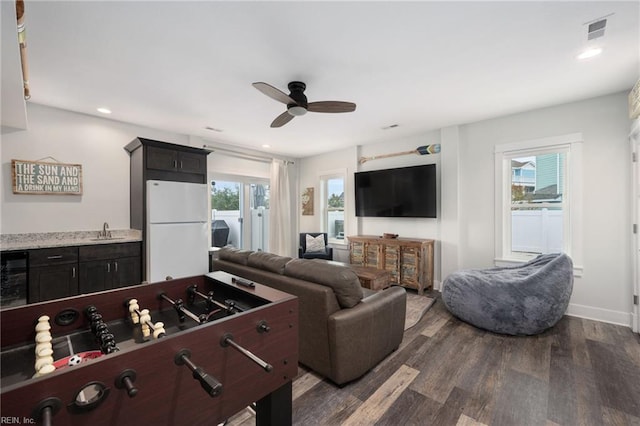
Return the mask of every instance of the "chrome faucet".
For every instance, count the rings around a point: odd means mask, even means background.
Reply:
[[[102,232],[98,232],[98,238],[105,238],[103,239],[111,238],[111,233],[112,232],[108,231],[109,226],[107,222],[104,222]]]

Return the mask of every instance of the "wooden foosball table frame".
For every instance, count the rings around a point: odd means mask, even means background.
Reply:
[[[185,290],[194,284],[203,291],[223,292],[240,300],[259,301],[259,306],[216,320],[177,331],[168,330],[164,338],[133,344],[123,344],[119,351],[33,379],[34,367],[24,372],[24,377],[6,386],[3,382],[0,397],[2,417],[35,424],[86,425],[217,425],[255,402],[257,425],[291,425],[291,384],[297,373],[298,349],[298,302],[296,297],[256,283],[253,287],[238,286],[226,272],[216,272],[205,275],[132,287],[7,309],[0,311],[2,353],[22,347],[34,348],[34,326],[41,315],[51,317],[51,333],[54,337],[73,334],[86,330],[89,325],[83,311],[92,305],[98,308],[105,321],[129,320],[125,301],[135,298],[140,305],[156,312],[170,311],[175,308],[158,296],[162,293],[173,300],[186,299]],[[221,383],[221,391],[214,397],[195,379],[195,372],[177,360],[181,353],[188,353],[190,362],[200,368],[200,374]],[[98,402],[94,404],[77,404],[79,393],[87,384],[99,388]],[[228,344],[229,339],[271,366],[269,372]],[[65,325],[60,317],[68,321],[74,312],[81,314],[74,322]],[[131,379],[126,387],[122,384],[123,374]]]

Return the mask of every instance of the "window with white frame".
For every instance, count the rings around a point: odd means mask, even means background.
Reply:
[[[540,254],[562,252],[566,253],[574,258],[574,262],[581,257],[581,210],[579,206],[581,202],[581,164],[582,138],[580,133],[555,137],[498,145],[495,150],[496,180],[496,261],[526,261]]]
[[[323,232],[327,232],[329,241],[336,243],[344,243],[345,217],[345,173],[333,173],[321,176],[322,188],[321,200],[323,215],[323,221],[322,226]]]

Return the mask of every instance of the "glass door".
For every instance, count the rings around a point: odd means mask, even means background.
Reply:
[[[213,180],[211,183],[211,247],[222,247],[226,245],[232,245],[238,248],[243,248],[243,199],[241,190],[244,185],[240,182],[227,181],[219,180]]]
[[[222,247],[227,244],[238,248],[256,251],[267,251],[269,240],[269,184],[267,180],[262,180],[246,177],[234,181],[228,180],[212,180],[211,185],[211,204],[212,212],[211,235],[212,247]]]
[[[250,222],[251,250],[258,251],[268,251],[269,233],[269,187],[268,183],[252,183],[248,185],[249,191],[251,224]]]

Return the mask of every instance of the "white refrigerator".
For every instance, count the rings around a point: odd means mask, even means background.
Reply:
[[[147,281],[151,283],[165,280],[169,277],[178,278],[204,274],[208,272],[208,252],[210,245],[208,230],[210,204],[207,184],[201,184],[166,181],[150,180],[146,182],[147,188],[146,273]]]

